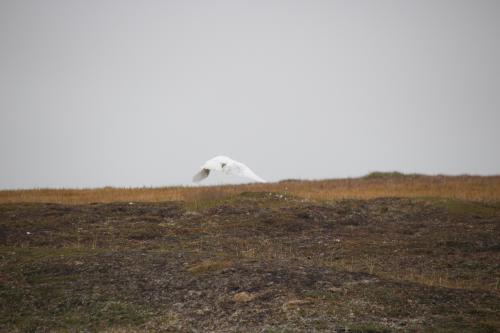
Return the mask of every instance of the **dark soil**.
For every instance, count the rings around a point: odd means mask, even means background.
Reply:
[[[244,193],[228,199],[185,204],[181,202],[72,205],[44,204],[0,204],[0,332],[105,331],[112,332],[177,331],[300,332],[304,331],[371,332],[402,331],[496,332],[500,330],[500,205],[433,199],[403,199],[347,200],[330,203],[311,202],[275,193]]]

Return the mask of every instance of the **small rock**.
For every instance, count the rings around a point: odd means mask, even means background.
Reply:
[[[233,296],[233,300],[236,302],[247,302],[252,301],[255,297],[255,295],[253,295],[247,292],[241,292],[239,293],[238,293]]]
[[[210,312],[210,308],[206,306],[207,307],[205,307],[202,309],[198,309],[194,312],[199,315],[203,315]]]
[[[186,216],[200,216],[201,214],[195,211],[187,211],[183,214]]]
[[[188,296],[194,297],[198,297],[202,295],[202,293],[203,292],[194,290],[190,290],[187,292]]]

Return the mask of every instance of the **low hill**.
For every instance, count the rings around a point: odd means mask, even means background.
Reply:
[[[278,189],[282,191],[259,191],[261,185],[200,188],[65,190],[60,194],[53,190],[2,193],[0,214],[0,332],[50,332],[85,331],[121,332],[186,332],[201,331],[288,332],[318,331],[331,332],[444,331],[491,332],[500,330],[498,311],[500,307],[500,205],[497,201],[498,177],[459,177],[398,176],[348,180],[298,181],[264,185],[266,189]],[[161,200],[176,193],[178,201]],[[114,198],[126,202],[109,202]]]

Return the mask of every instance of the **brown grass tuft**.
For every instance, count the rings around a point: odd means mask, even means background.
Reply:
[[[205,260],[188,268],[187,271],[192,272],[190,273],[200,274],[208,272],[217,271],[227,268],[231,267],[233,265],[232,261],[228,260]]]

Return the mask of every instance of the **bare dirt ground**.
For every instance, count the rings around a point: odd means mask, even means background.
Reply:
[[[173,332],[301,332],[305,331],[346,332],[427,331],[434,332],[496,332],[500,330],[500,204],[438,198],[387,198],[317,202],[280,193],[262,192],[245,192],[220,199],[189,202],[65,204],[21,203],[0,203],[0,332],[71,332],[75,331],[136,332],[152,331]]]

